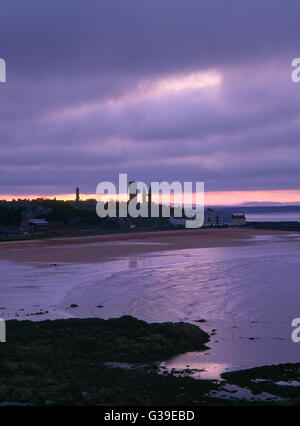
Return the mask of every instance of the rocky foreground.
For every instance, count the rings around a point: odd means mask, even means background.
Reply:
[[[0,402],[15,402],[39,404],[120,404],[175,403],[176,397],[182,394],[181,381],[172,376],[166,377],[158,375],[153,361],[159,361],[181,352],[192,350],[201,350],[205,348],[204,343],[209,340],[209,335],[196,326],[180,323],[148,324],[128,316],[117,319],[104,320],[100,319],[74,319],[36,322],[26,321],[7,321],[7,342],[0,345]],[[110,368],[105,363],[112,362],[153,363],[137,370]],[[192,394],[188,394],[182,402],[191,403]],[[208,381],[205,390],[212,387]],[[195,389],[195,396],[200,397],[199,393]]]
[[[178,374],[159,371],[157,363],[179,353],[206,349],[205,344],[209,339],[209,335],[195,325],[180,323],[149,324],[128,316],[117,319],[74,319],[36,322],[26,321],[7,321],[7,343],[0,343],[0,405],[15,403],[38,405],[189,405],[275,404],[270,399],[262,402],[247,401],[235,398],[224,386],[229,383],[248,388],[252,384],[254,393],[258,393],[275,390],[275,395],[285,396],[285,403],[297,405],[300,394],[300,388],[294,387],[291,395],[289,392],[290,386],[275,385],[274,380],[288,380],[298,378],[300,370],[300,365],[277,367],[275,376],[271,370],[258,371],[246,370],[242,372],[226,373],[221,381],[205,380],[196,380],[185,375],[190,371],[183,371]],[[121,363],[136,363],[138,368],[116,368],[111,366],[111,362]],[[264,374],[264,379],[256,383],[254,380]],[[224,391],[228,393],[226,397],[220,396]]]

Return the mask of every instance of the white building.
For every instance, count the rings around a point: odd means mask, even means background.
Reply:
[[[202,225],[206,227],[221,226],[231,226],[232,224],[232,216],[231,212],[227,212],[215,210],[209,208],[205,211],[204,216],[204,225]]]
[[[231,212],[227,212],[215,210],[208,208],[204,213],[204,222],[203,227],[227,226],[231,226],[232,224],[232,214]],[[173,226],[180,227],[184,227],[186,219],[184,218],[178,218],[171,216],[170,218],[170,222]]]
[[[232,226],[242,226],[246,225],[246,218],[244,214],[232,214]]]

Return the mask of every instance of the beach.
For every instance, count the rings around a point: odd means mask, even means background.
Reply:
[[[223,374],[267,365],[297,363],[300,355],[299,346],[291,341],[291,320],[299,316],[300,234],[283,231],[268,231],[245,228],[223,229],[180,230],[159,232],[118,234],[89,237],[10,242],[0,243],[1,285],[0,317],[6,320],[17,319],[21,323],[25,320],[34,321],[80,318],[117,318],[127,315],[150,323],[183,322],[199,327],[210,336],[206,349],[201,351],[182,348],[181,352],[159,360],[159,366],[167,372],[189,369],[193,378],[204,380],[221,380]],[[230,376],[232,386],[241,379]],[[239,386],[237,395],[240,399],[245,395]]]
[[[171,231],[139,232],[63,238],[53,238],[37,240],[5,242],[0,242],[0,258],[19,263],[27,263],[34,264],[38,262],[51,263],[55,262],[78,263],[95,263],[138,254],[193,248],[202,248],[246,245],[250,239],[256,236],[267,236],[286,235],[284,231],[235,228],[221,229],[177,230]]]

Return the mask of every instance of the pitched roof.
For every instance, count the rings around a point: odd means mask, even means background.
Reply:
[[[30,219],[29,222],[33,224],[48,224],[48,222],[44,219]]]

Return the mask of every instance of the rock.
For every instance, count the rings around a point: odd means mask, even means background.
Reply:
[[[163,376],[156,373],[156,362],[163,360],[182,352],[205,349],[204,343],[209,340],[209,335],[195,325],[183,323],[158,323],[150,324],[129,316],[107,320],[95,318],[36,321],[23,321],[11,320],[6,322],[7,333],[10,337],[7,343],[1,346],[0,359],[0,401],[44,404],[48,401],[54,401],[54,404],[84,404],[115,404],[124,403],[153,404],[173,402],[178,381],[167,373]],[[105,363],[110,362],[138,363],[152,365],[152,371],[149,366],[141,373],[136,371],[115,369],[113,375]],[[191,395],[184,398],[182,402],[190,403],[195,394],[191,390]],[[197,384],[196,395],[203,395],[201,385]],[[205,390],[210,389],[211,384],[205,384]],[[87,392],[86,398],[82,398],[82,391]],[[106,390],[99,394],[101,388]],[[71,307],[79,306],[72,303]]]

